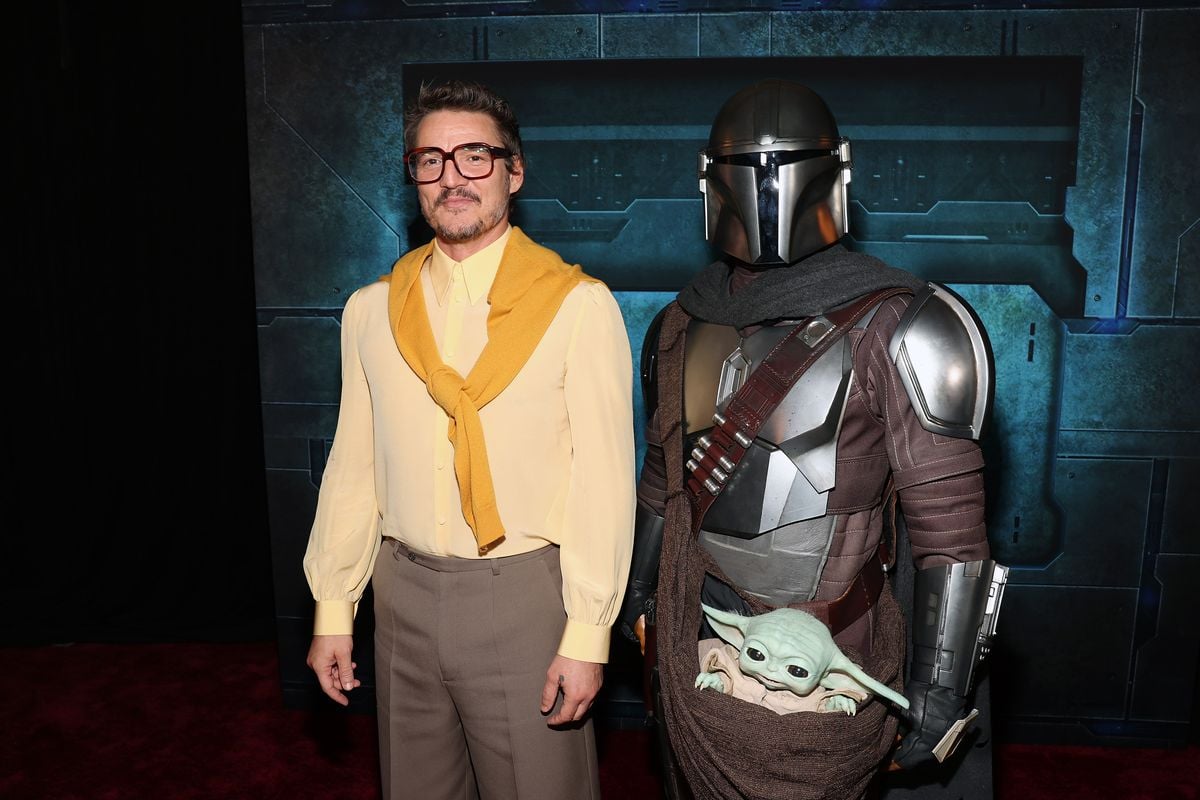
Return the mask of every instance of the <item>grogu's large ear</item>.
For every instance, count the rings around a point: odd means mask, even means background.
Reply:
[[[859,683],[867,690],[877,695],[887,698],[900,707],[907,710],[910,705],[908,699],[875,679],[843,655],[839,653],[830,666],[830,671],[840,672],[849,676]]]
[[[719,637],[734,647],[740,649],[745,637],[745,630],[750,618],[730,612],[722,611],[706,605],[702,603],[702,608],[710,624]]]

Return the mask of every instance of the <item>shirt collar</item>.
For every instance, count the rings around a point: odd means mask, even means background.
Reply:
[[[489,293],[499,268],[504,249],[512,229],[510,225],[500,238],[460,262],[456,262],[446,255],[435,240],[429,268],[430,277],[438,305],[443,307],[448,302],[457,266],[465,286],[470,304],[475,305]]]

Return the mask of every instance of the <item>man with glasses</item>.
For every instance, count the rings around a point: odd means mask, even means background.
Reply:
[[[399,259],[388,278],[356,291],[347,301],[342,322],[343,385],[339,420],[304,564],[316,603],[315,633],[308,660],[326,693],[341,705],[355,686],[351,631],[354,609],[368,580],[373,578],[376,619],[376,672],[384,796],[423,798],[599,798],[593,730],[585,716],[600,686],[611,630],[627,577],[633,521],[633,460],[630,351],[621,315],[608,289],[509,225],[510,199],[524,182],[524,161],[517,123],[508,103],[477,83],[425,86],[405,119],[406,168],[436,239]]]

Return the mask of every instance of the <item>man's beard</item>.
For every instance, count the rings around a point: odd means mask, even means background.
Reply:
[[[471,241],[497,225],[504,219],[508,208],[504,205],[499,205],[490,219],[484,218],[477,218],[472,222],[440,224],[432,213],[426,215],[426,219],[440,240],[450,243],[459,243]],[[465,187],[454,189],[444,190],[435,201],[434,210],[445,200],[451,197],[464,197],[480,203],[480,197]]]

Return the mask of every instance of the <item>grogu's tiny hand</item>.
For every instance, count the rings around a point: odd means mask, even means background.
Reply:
[[[854,699],[844,695],[833,695],[822,700],[821,709],[824,712],[844,712],[847,716],[852,716],[856,715],[857,709],[857,704]]]
[[[724,684],[720,676],[716,673],[702,672],[697,676],[694,686],[702,691],[705,689],[713,689],[723,693],[724,691]]]

